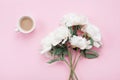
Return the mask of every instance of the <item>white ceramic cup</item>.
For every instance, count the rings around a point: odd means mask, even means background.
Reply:
[[[27,33],[25,34],[30,33],[35,29],[35,21],[33,17],[29,16],[24,16],[20,17],[17,24],[17,28],[15,30],[16,32]],[[26,18],[27,18],[31,20],[32,22],[32,28],[29,30],[24,30],[21,26],[22,19],[23,21],[25,17]],[[27,24],[27,23],[26,22],[26,24]]]

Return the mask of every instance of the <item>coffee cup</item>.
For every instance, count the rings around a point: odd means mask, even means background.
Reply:
[[[29,16],[23,16],[19,18],[17,28],[16,27],[15,31],[23,33],[31,33],[35,28],[35,22],[33,17]]]

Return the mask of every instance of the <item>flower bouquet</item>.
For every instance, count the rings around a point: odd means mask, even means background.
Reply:
[[[42,47],[41,54],[46,54],[50,56],[51,56],[51,60],[47,62],[50,63],[50,64],[57,61],[62,61],[66,63],[70,69],[70,74],[68,80],[78,80],[77,74],[75,72],[76,67],[78,62],[81,57],[84,57],[90,59],[97,58],[99,56],[97,52],[94,50],[91,49],[94,47],[98,48],[102,46],[101,39],[101,35],[99,29],[88,21],[88,19],[84,16],[79,16],[75,14],[68,14],[63,17],[60,22],[60,26],[54,31],[51,33],[41,41]],[[73,52],[74,50],[74,54]]]

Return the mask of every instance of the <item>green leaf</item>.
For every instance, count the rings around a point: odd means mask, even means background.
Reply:
[[[78,24],[77,26],[76,24],[73,28],[73,26],[69,27],[70,32],[72,36],[75,35],[77,35],[77,31],[79,28]]]
[[[64,60],[64,55],[63,53],[60,57],[60,60]]]
[[[48,63],[50,64],[60,60],[59,58],[55,58],[57,59],[53,59],[47,62]]]
[[[54,47],[52,51],[50,52],[54,55],[59,55],[63,52],[61,48],[57,47]]]
[[[83,56],[86,58],[90,59],[97,58],[99,56],[97,52],[92,50],[88,50],[84,49],[86,50],[81,50],[82,57]]]
[[[67,55],[68,54],[68,50],[66,45],[62,44],[63,45],[59,45],[52,47],[54,48],[50,51],[51,53],[51,54],[59,56],[62,55]]]
[[[86,56],[85,57],[89,59],[92,59],[98,57],[96,54],[86,54]]]
[[[90,40],[92,46],[94,42],[94,41],[91,37]]]
[[[75,26],[73,30],[73,35],[77,35],[77,26]]]
[[[69,27],[69,29],[72,36],[74,32],[73,31],[72,27],[73,26]]]
[[[68,49],[69,48],[65,47],[64,46],[63,51],[64,56],[67,55],[68,55]]]
[[[97,58],[99,56],[97,52],[92,50],[85,50],[85,57],[89,59]]]
[[[61,48],[57,48],[56,51],[56,53],[54,54],[59,55],[63,52]]]

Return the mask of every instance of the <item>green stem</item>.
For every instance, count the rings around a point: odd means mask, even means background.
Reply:
[[[77,76],[73,69],[72,67],[72,69],[73,73],[76,79],[78,80]],[[64,62],[71,68],[68,62],[64,59]]]
[[[76,62],[75,61],[74,69],[74,71],[76,67],[79,60],[81,56],[81,54],[80,54]]]
[[[78,52],[75,54],[75,57],[73,62],[73,65],[75,65],[77,57],[77,55],[79,51],[78,47],[76,51]]]
[[[74,66],[76,61],[77,55],[76,53],[75,56],[73,63],[73,69],[72,67],[73,71],[75,71]],[[78,80],[76,73],[74,76],[75,76],[76,80]]]
[[[70,64],[70,69],[72,69],[72,57],[70,51],[68,51],[68,53]],[[70,70],[69,80],[71,80],[73,76],[72,75],[72,70]]]
[[[77,54],[75,54],[75,59],[74,57],[73,65],[75,65],[76,57],[77,59]]]
[[[74,80],[76,80],[74,79],[78,80],[77,75],[76,76],[74,65],[76,60],[73,61],[75,62],[73,64],[72,61],[72,56],[70,51],[68,54],[70,63],[69,68],[70,66],[70,71],[69,80],[72,80],[70,79]],[[77,59],[76,58],[77,56],[77,54],[76,57],[73,59]],[[75,76],[75,79],[74,78]]]

